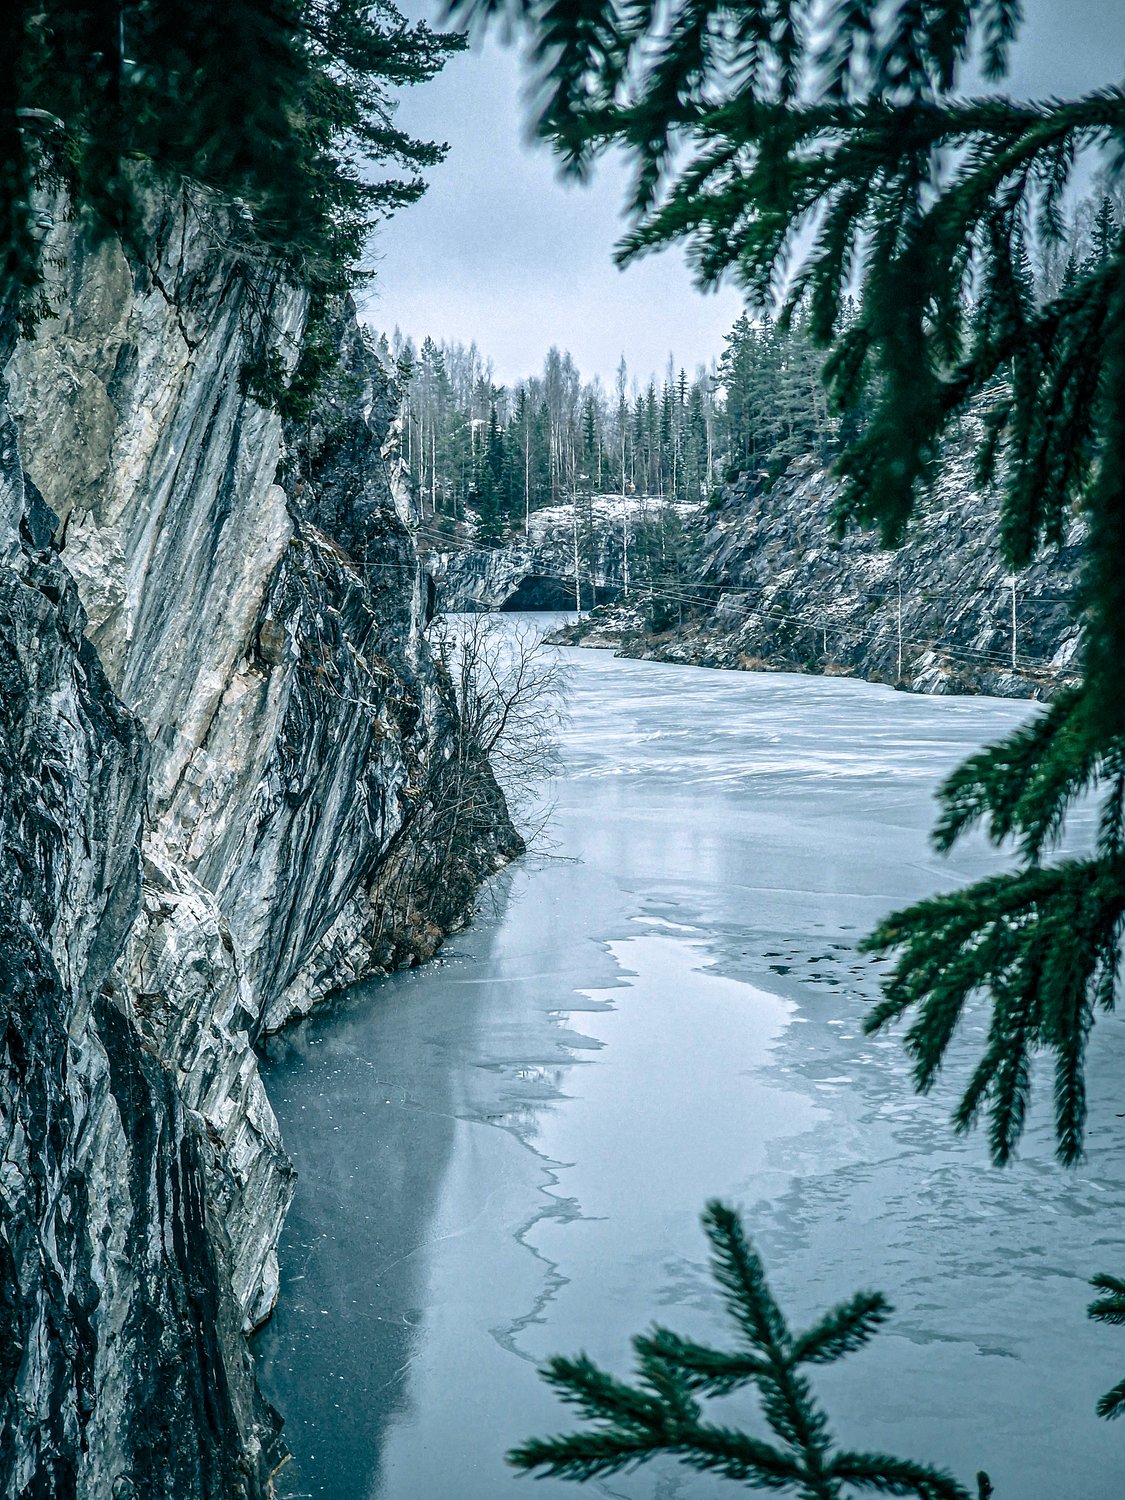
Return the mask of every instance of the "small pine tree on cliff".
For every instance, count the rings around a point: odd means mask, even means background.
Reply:
[[[241,206],[248,244],[285,264],[304,285],[328,295],[352,283],[371,225],[424,191],[418,171],[441,160],[445,148],[404,134],[394,123],[394,92],[432,77],[464,39],[408,22],[388,0],[7,0],[0,8],[0,309],[39,286],[41,227],[34,206],[35,187],[55,179],[106,230],[130,237],[136,186],[148,170],[173,183],[184,177]],[[407,173],[381,177],[369,168],[387,162]]]

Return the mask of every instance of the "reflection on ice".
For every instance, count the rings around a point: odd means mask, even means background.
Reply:
[[[842,1440],[921,1456],[968,1477],[987,1465],[1001,1500],[1118,1500],[1121,1434],[1092,1416],[1096,1395],[1120,1377],[1120,1347],[1083,1319],[1089,1272],[1125,1264],[1125,1193],[1117,1096],[1125,1049],[1111,1022],[1100,1023],[1092,1045],[1090,1152],[1077,1173],[1056,1168],[1044,1109],[1014,1169],[994,1171],[979,1140],[955,1138],[947,1122],[953,1087],[916,1100],[897,1040],[861,1035],[882,965],[855,953],[855,941],[887,908],[995,868],[997,856],[977,843],[940,862],[926,844],[935,784],[970,748],[1000,735],[1034,709],[990,700],[927,700],[837,679],[745,675],[618,661],[598,652],[570,652],[575,681],[554,832],[561,858],[532,860],[506,874],[477,926],[453,941],[440,964],[365,989],[274,1043],[266,1077],[302,1177],[283,1252],[283,1301],[260,1342],[267,1391],[284,1412],[293,1455],[279,1493],[342,1500],[499,1500],[518,1483],[501,1462],[510,1443],[567,1424],[533,1367],[549,1353],[582,1349],[622,1369],[631,1336],[655,1316],[691,1332],[719,1327],[697,1216],[708,1195],[733,1196],[748,1212],[780,1295],[797,1320],[865,1284],[883,1288],[897,1308],[892,1325],[855,1363],[817,1376]],[[649,1500],[699,1500],[716,1494],[714,1480],[656,1468],[584,1492]],[[563,1500],[575,1487],[542,1480],[535,1496]]]

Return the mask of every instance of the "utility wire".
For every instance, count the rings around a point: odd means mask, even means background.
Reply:
[[[665,583],[638,584],[637,591],[678,604],[714,610],[721,599],[727,609],[733,608],[745,616],[757,615],[778,623],[786,623],[821,634],[831,630],[842,636],[851,633],[861,637],[863,633],[854,626],[838,621],[814,620],[775,605],[740,603],[730,596],[737,594],[764,594],[766,586],[734,587],[719,586],[719,599],[692,592],[690,586]],[[926,639],[903,637],[903,644],[924,651],[933,651],[974,666],[1012,666],[1011,651],[958,645],[931,638]],[[414,527],[423,540],[444,552],[486,553],[470,540],[453,537],[423,522]],[[1016,670],[1051,676],[1069,675],[1065,668],[1056,667],[1050,658],[1016,654]],[[922,595],[926,600],[963,599],[995,595],[999,590],[981,588],[960,593]],[[572,575],[541,571],[535,576],[575,588]],[[897,594],[864,590],[852,596],[854,600],[897,599]],[[1062,598],[1038,601],[1031,595],[1020,604],[1034,602],[1071,603]]]

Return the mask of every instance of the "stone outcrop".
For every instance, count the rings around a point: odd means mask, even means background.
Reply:
[[[306,312],[304,295],[238,249],[237,227],[190,192],[153,200],[142,255],[93,239],[61,213],[46,249],[56,312],[29,342],[0,348],[0,837],[0,996],[4,1021],[0,1050],[0,1496],[260,1497],[281,1454],[276,1418],[258,1397],[243,1335],[267,1314],[277,1293],[276,1242],[293,1179],[257,1069],[253,1041],[348,981],[426,957],[468,911],[478,882],[521,848],[487,764],[461,736],[450,686],[431,660],[423,633],[431,595],[381,462],[394,396],[346,306],[333,314],[340,369],[321,404],[293,431],[249,394],[246,366],[270,347],[282,366],[295,360]]]
[[[605,495],[579,502],[578,516],[570,505],[551,506],[532,513],[527,531],[500,548],[473,546],[437,553],[431,560],[437,585],[439,606],[449,612],[575,610],[578,600],[575,582],[576,527],[579,585],[582,609],[614,600],[623,592],[630,570],[629,546],[635,548],[637,533],[658,513],[658,502],[642,498]]]
[[[276,1453],[276,1421],[257,1395],[241,1333],[254,1297],[244,1283],[265,1281],[245,1247],[241,1256],[242,1300],[234,1286],[239,1254],[227,1230],[216,1185],[247,1205],[254,1189],[237,1175],[246,1158],[273,1206],[286,1196],[285,1163],[246,1039],[233,1033],[234,957],[221,943],[211,955],[198,923],[184,924],[198,961],[210,957],[230,983],[205,998],[206,1015],[160,1015],[182,999],[165,990],[133,989],[128,979],[139,958],[139,918],[171,935],[176,921],[144,876],[141,846],[151,753],[142,728],[113,692],[88,639],[77,591],[52,545],[55,521],[20,468],[15,427],[7,418],[0,439],[0,1016],[0,1492],[5,1496],[259,1496]],[[145,977],[170,960],[193,972],[197,1000],[207,980],[201,962],[165,951],[144,958]],[[221,1139],[223,1121],[248,1103],[265,1114],[246,1122],[246,1148]],[[210,1066],[186,1089],[181,1071],[194,1051],[210,1051]],[[153,1043],[172,1023],[180,1032],[163,1055]],[[215,1137],[195,1105],[213,1105]]]
[[[796,463],[772,487],[760,478],[745,475],[697,519],[691,559],[682,581],[656,587],[650,600],[640,588],[632,601],[596,614],[559,634],[559,639],[609,647],[623,655],[730,668],[835,672],[898,684],[918,692],[1047,697],[1077,671],[1080,631],[1072,614],[1082,534],[1082,521],[1073,519],[1061,546],[1048,549],[1015,579],[1015,663],[1012,659],[1012,587],[999,547],[997,499],[976,492],[967,446],[951,451],[936,493],[915,520],[902,548],[884,550],[874,533],[852,529],[837,537],[832,513],[837,491],[834,481],[811,460]]]

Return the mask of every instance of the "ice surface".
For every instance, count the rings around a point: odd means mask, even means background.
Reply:
[[[941,1463],[969,1482],[979,1466],[991,1470],[1000,1500],[1119,1500],[1123,1434],[1093,1416],[1095,1398],[1125,1371],[1125,1341],[1084,1318],[1091,1272],[1125,1270],[1121,1025],[1100,1020],[1092,1040],[1089,1158],[1076,1173],[1055,1166],[1043,1087],[1020,1162],[1004,1173],[989,1166],[981,1139],[954,1137],[947,1115],[977,1038],[964,1038],[944,1086],[917,1100],[897,1040],[861,1036],[881,966],[854,953],[854,943],[888,908],[1001,865],[979,841],[941,861],[928,848],[935,785],[966,753],[1034,712],[1028,705],[982,699],[925,699],[840,679],[706,672],[570,651],[575,681],[551,858],[532,858],[503,877],[474,928],[451,942],[443,963],[366,988],[274,1043],[266,1080],[301,1177],[282,1252],[282,1303],[259,1344],[265,1390],[285,1414],[293,1455],[279,1493],[342,1500],[497,1500],[523,1492],[551,1500],[583,1493],[573,1485],[515,1479],[501,1459],[512,1442],[574,1425],[534,1372],[545,1355],[582,1349],[624,1370],[630,1337],[652,1319],[707,1336],[721,1331],[697,1218],[706,1197],[722,1193],[745,1206],[780,1296],[796,1321],[863,1286],[885,1290],[897,1314],[870,1349],[815,1379],[842,1440]],[[657,1500],[702,1500],[737,1488],[667,1464],[584,1491]],[[730,1417],[753,1421],[752,1401],[730,1400]]]

